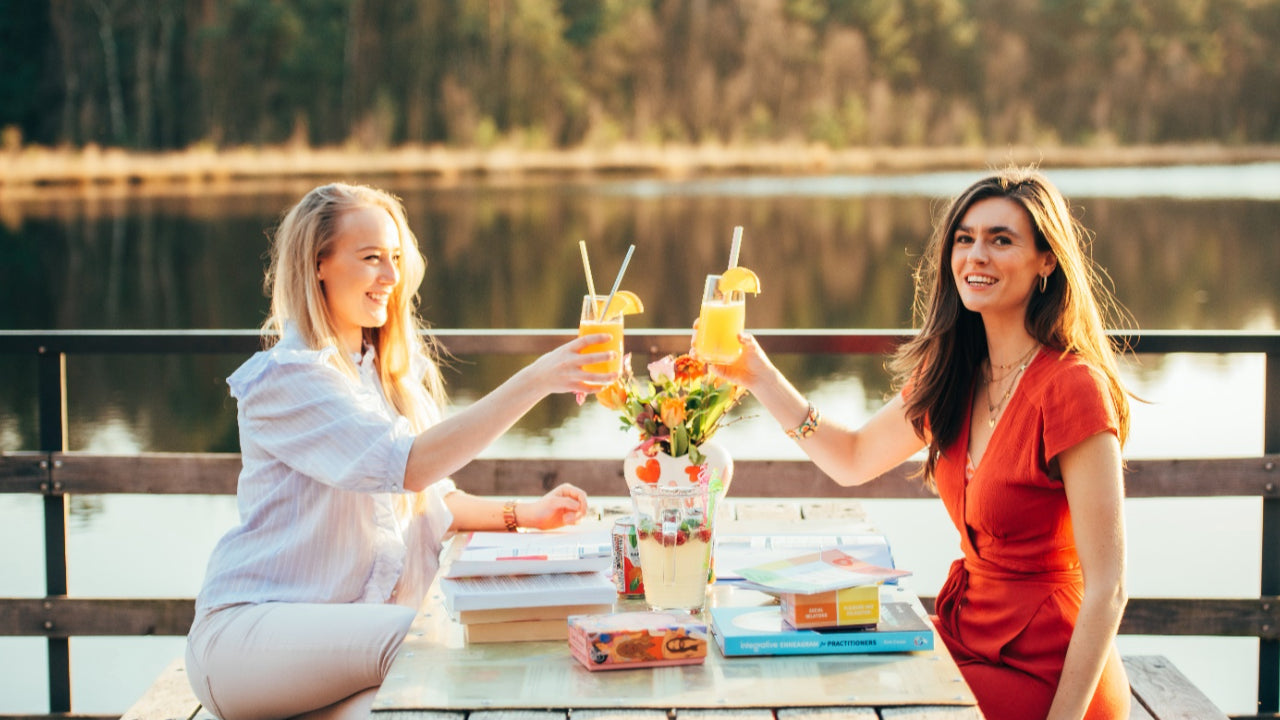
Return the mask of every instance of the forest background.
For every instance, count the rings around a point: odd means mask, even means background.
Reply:
[[[0,127],[9,157],[34,147],[72,149],[107,147],[143,152],[201,148],[218,152],[253,146],[320,147],[365,150],[405,147],[556,149],[715,143],[732,147],[796,142],[833,148],[1060,147],[1102,148],[1145,145],[1260,146],[1280,142],[1280,62],[1280,2],[1271,0],[548,0],[0,0]]]

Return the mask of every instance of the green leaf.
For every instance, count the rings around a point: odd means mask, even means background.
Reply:
[[[694,465],[703,465],[706,461],[706,457],[697,445],[690,446],[689,454],[690,460]]]
[[[689,446],[689,438],[687,429],[683,424],[671,429],[671,449],[670,454],[674,457],[678,457],[687,453]]]

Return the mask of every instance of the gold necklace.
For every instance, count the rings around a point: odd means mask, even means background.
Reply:
[[[990,355],[988,358],[988,363],[993,370],[997,369],[1002,370],[1008,370],[1012,368],[1016,365],[1023,364],[1033,352],[1039,348],[1039,343],[1035,342],[1029,351],[1016,360],[1008,364],[994,364],[991,360]]]
[[[998,420],[999,415],[1005,405],[1010,398],[1020,376],[1029,364],[1034,355],[1035,351],[1039,349],[1039,343],[1036,343],[1030,350],[1017,361],[1017,369],[997,381],[988,375],[987,397],[988,401],[988,417],[987,421],[989,428],[994,428]],[[992,399],[992,389],[998,382],[1002,383],[1006,377],[1012,377],[1006,390],[998,402]],[[1006,366],[995,365],[988,360],[989,365],[1003,369],[1008,369],[1014,367],[1012,363]]]

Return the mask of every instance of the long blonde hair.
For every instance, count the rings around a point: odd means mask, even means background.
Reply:
[[[342,347],[317,273],[318,263],[332,252],[338,223],[343,214],[359,208],[382,208],[395,222],[400,242],[400,282],[393,288],[388,301],[388,317],[384,326],[363,329],[364,341],[375,349],[376,366],[384,394],[401,415],[408,419],[417,432],[429,426],[432,411],[423,400],[422,389],[426,389],[426,400],[440,407],[446,402],[435,340],[426,334],[417,314],[417,290],[425,275],[426,262],[409,227],[401,200],[384,191],[366,186],[333,183],[314,188],[286,213],[273,235],[270,266],[263,283],[271,299],[271,311],[262,328],[282,334],[286,323],[292,323],[309,348]],[[345,351],[333,354],[340,368],[354,376],[357,368]],[[411,372],[413,355],[420,354],[426,361],[425,376],[419,379]]]
[[[1077,354],[1104,375],[1117,417],[1120,443],[1127,440],[1130,420],[1128,395],[1119,378],[1117,351],[1105,334],[1106,322],[1117,328],[1132,322],[1112,295],[1106,274],[1094,264],[1088,251],[1089,233],[1076,221],[1064,196],[1042,174],[1030,168],[1008,168],[975,183],[953,200],[935,229],[916,273],[915,317],[921,322],[921,333],[900,347],[890,364],[898,384],[911,383],[912,389],[906,400],[906,412],[918,435],[929,443],[923,474],[930,487],[939,455],[959,437],[975,376],[988,354],[982,316],[963,307],[950,267],[956,229],[971,206],[982,200],[995,197],[1009,199],[1027,210],[1038,251],[1051,251],[1058,261],[1043,290],[1033,292],[1025,312],[1026,330],[1045,347]]]

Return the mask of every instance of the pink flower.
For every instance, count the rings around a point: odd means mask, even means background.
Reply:
[[[668,382],[675,378],[676,372],[676,366],[675,359],[669,355],[652,362],[648,365],[648,369],[651,380],[656,383],[663,383]]]

